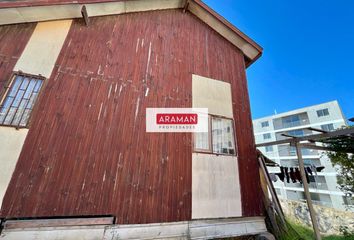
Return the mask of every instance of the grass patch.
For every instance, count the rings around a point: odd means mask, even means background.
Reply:
[[[302,225],[291,222],[289,222],[288,225],[288,229],[289,229],[288,233],[281,236],[281,240],[311,240],[315,239],[315,236],[313,230],[309,228]],[[354,235],[349,235],[347,236],[322,236],[322,240],[354,240]]]

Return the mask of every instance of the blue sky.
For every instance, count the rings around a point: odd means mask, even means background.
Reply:
[[[354,117],[354,0],[346,0],[333,1],[325,0],[299,0],[295,1],[285,0],[204,0],[208,5],[261,45],[264,49],[263,56],[247,70],[249,90],[253,119],[273,114],[275,110],[279,113],[307,106],[334,100],[338,100],[346,117],[349,118]]]

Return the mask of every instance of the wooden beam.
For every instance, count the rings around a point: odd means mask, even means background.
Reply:
[[[283,136],[292,138],[296,138],[296,136],[294,136],[283,133],[284,134],[280,134]]]
[[[310,194],[309,189],[309,188],[305,173],[304,164],[302,156],[301,148],[297,142],[296,145],[295,144],[298,159],[300,172],[303,185],[304,189],[305,196],[307,201],[307,203],[311,218],[316,240],[321,240],[321,237],[315,211],[314,210]]]
[[[272,197],[274,205],[275,208],[278,213],[278,217],[279,216],[284,228],[287,229],[287,227],[283,211],[281,207],[280,202],[276,193],[274,187],[270,178],[268,170],[267,170],[265,162],[263,157],[261,155],[258,159],[261,171],[263,174],[269,189],[269,191]]]
[[[318,132],[323,133],[327,133],[329,132],[321,129],[310,127],[306,128],[309,130]]]
[[[186,0],[184,5],[183,12],[184,13],[187,11],[190,3],[190,0]]]
[[[331,151],[347,153],[353,153],[353,151],[352,150],[340,149],[342,150],[336,149],[330,148],[330,147],[314,145],[312,144],[302,143],[298,145],[302,148],[311,149],[326,151]],[[293,145],[292,143],[291,145]]]
[[[352,128],[347,128],[325,133],[317,134],[306,136],[288,139],[286,139],[275,141],[257,144],[256,147],[270,146],[273,145],[287,144],[304,141],[315,141],[319,139],[342,136],[353,136],[354,134],[354,127]]]
[[[81,13],[87,27],[89,24],[89,18],[86,7],[84,4],[81,9]]]

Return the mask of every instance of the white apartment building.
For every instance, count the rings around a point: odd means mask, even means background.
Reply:
[[[321,104],[298,109],[284,113],[273,115],[253,120],[253,124],[256,143],[261,143],[279,140],[286,138],[280,134],[284,133],[294,136],[301,136],[319,133],[306,129],[310,127],[328,131],[332,131],[348,124],[337,101],[333,101]],[[324,166],[325,168],[316,175],[310,176],[310,182],[309,184],[311,196],[313,203],[342,210],[348,209],[346,205],[354,204],[349,198],[345,197],[344,193],[339,190],[337,183],[337,173],[330,161],[323,151],[304,149],[302,150],[305,166]],[[279,145],[263,147],[259,148],[266,156],[284,167],[298,167],[298,163],[295,148],[286,144],[284,145]],[[273,183],[279,198],[299,201],[303,201],[305,198],[302,184],[298,182],[283,182],[277,177],[277,181]],[[280,167],[268,167],[269,173],[280,173]]]

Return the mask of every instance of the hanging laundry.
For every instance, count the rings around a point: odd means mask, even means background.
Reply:
[[[307,172],[312,176],[313,175],[312,171],[310,167],[306,167]]]
[[[300,174],[299,168],[295,168],[295,175],[297,180],[301,183],[302,183],[301,172]]]
[[[295,173],[294,168],[290,167],[290,177],[293,183],[295,183],[297,181]]]
[[[284,167],[281,166],[280,169],[280,173],[278,173],[276,174],[282,182],[284,182],[284,178],[285,176],[284,171]]]
[[[287,182],[288,183],[290,183],[290,178],[288,170],[288,167],[283,168],[285,169],[285,174]]]
[[[269,174],[271,181],[276,182],[277,182],[277,178],[275,173],[271,173]]]
[[[307,182],[308,184],[310,181],[309,176],[306,168],[303,170],[305,170],[305,174]]]
[[[317,176],[317,171],[315,165],[311,165],[311,169],[313,173]]]
[[[325,167],[323,166],[319,166],[321,167],[316,167],[316,170],[317,172],[321,172]]]

